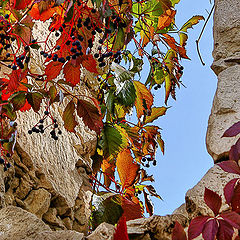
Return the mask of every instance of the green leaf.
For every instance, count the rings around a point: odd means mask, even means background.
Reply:
[[[13,108],[10,104],[8,104],[3,106],[2,107],[2,113],[3,113],[12,121],[16,120],[17,116],[16,117],[16,113]]]
[[[57,90],[55,86],[54,85],[50,87],[49,90],[49,94],[51,101],[51,102],[55,102],[54,101],[57,95]]]
[[[77,113],[79,117],[81,117],[85,125],[90,129],[94,131],[99,135],[102,127],[103,126],[101,114],[98,108],[89,102],[84,100],[80,100],[80,98],[77,103]]]
[[[105,158],[107,158],[112,155],[113,156],[115,156],[121,149],[125,147],[126,143],[126,138],[119,130],[120,127],[119,126],[106,124],[103,129],[102,134],[102,140],[99,141],[101,147],[102,147]]]
[[[35,112],[38,112],[39,111],[42,100],[44,98],[43,95],[37,92],[28,92],[27,95],[27,100],[28,102],[32,107]]]
[[[77,126],[77,123],[75,119],[74,113],[75,109],[75,105],[72,99],[67,105],[63,113],[63,116],[62,116],[64,123],[64,127],[70,132],[75,132],[74,128]]]
[[[116,224],[123,213],[123,210],[121,204],[122,203],[121,199],[121,195],[119,194],[106,193],[102,196],[98,196],[94,195],[93,200],[93,206],[94,208],[92,212],[92,218],[91,216],[92,221],[92,225],[93,229],[94,229],[103,222],[105,222],[111,224]]]
[[[17,111],[19,110],[25,105],[26,101],[26,93],[24,92],[19,92],[19,93],[10,99],[9,99],[10,101],[13,105],[14,110]]]
[[[127,107],[132,106],[133,106],[134,103],[136,99],[136,91],[132,81],[128,80],[126,80],[118,91],[117,97],[119,102],[120,103]]]
[[[115,39],[113,47],[113,51],[117,51],[123,48],[123,47],[125,43],[125,34],[123,28],[118,28],[117,35],[113,36]]]

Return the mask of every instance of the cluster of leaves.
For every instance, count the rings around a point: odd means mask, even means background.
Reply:
[[[161,137],[160,128],[151,122],[166,114],[167,106],[155,107],[152,90],[165,86],[165,106],[170,95],[175,99],[175,90],[176,86],[180,87],[183,68],[178,61],[183,58],[188,59],[185,47],[187,39],[187,30],[204,18],[200,16],[194,16],[179,29],[175,26],[175,17],[176,11],[173,7],[181,0],[149,0],[145,1],[121,0],[21,0],[5,0],[0,2],[0,64],[8,69],[7,77],[0,78],[0,117],[2,125],[8,119],[15,121],[17,116],[16,111],[30,111],[41,112],[41,108],[45,107],[44,115],[29,133],[37,132],[44,133],[45,128],[42,123],[49,117],[52,122],[52,137],[57,140],[55,130],[58,126],[52,112],[52,104],[62,103],[64,107],[62,117],[66,130],[75,133],[78,124],[77,117],[80,117],[89,129],[95,131],[98,137],[97,151],[93,157],[94,161],[92,180],[93,187],[96,192],[96,204],[93,213],[93,224],[95,228],[103,220],[115,224],[123,213],[127,220],[134,218],[141,217],[143,213],[143,205],[136,195],[143,192],[147,212],[152,215],[154,210],[148,195],[160,198],[153,186],[145,183],[147,181],[154,182],[153,177],[147,175],[145,168],[156,165],[155,155],[158,144],[164,154],[164,143]],[[87,96],[76,93],[80,83],[85,83],[80,74],[86,70],[91,72],[99,86],[96,96]],[[7,134],[1,132],[1,155],[12,154],[14,149],[14,138],[15,128],[9,128]],[[36,20],[49,21],[49,32],[44,40],[33,39],[33,30]],[[44,74],[38,74],[33,72],[30,65],[34,63],[32,56],[38,53],[44,61]],[[145,84],[137,80],[142,69],[144,55],[148,59],[150,66],[150,72]],[[139,56],[135,56],[126,48],[130,42],[134,42]],[[126,120],[134,108],[136,110],[137,122],[133,123]],[[152,47],[151,53],[145,51],[147,44]],[[179,35],[179,42],[173,37],[173,33]],[[99,192],[100,186],[105,188],[106,192]],[[117,216],[112,214],[111,209],[118,212]],[[128,68],[120,64],[124,60]],[[115,179],[118,172],[119,182]],[[62,79],[57,77],[62,74]]]
[[[234,235],[234,230],[240,230],[240,171],[239,163],[240,151],[239,144],[240,140],[238,139],[236,143],[231,148],[229,152],[229,160],[218,163],[219,166],[225,171],[229,173],[237,174],[239,176],[231,180],[225,185],[224,190],[224,195],[226,202],[229,206],[228,211],[220,211],[222,204],[222,198],[218,194],[214,192],[209,189],[205,188],[204,200],[207,205],[213,212],[215,216],[199,216],[192,219],[189,226],[188,231],[188,239],[182,226],[177,222],[176,223],[173,231],[172,240],[191,240],[197,237],[201,234],[204,240],[232,240]],[[240,132],[240,123],[238,122],[225,131],[222,137],[232,137],[237,136]],[[234,240],[240,240],[240,236],[238,233],[237,237],[235,234]]]

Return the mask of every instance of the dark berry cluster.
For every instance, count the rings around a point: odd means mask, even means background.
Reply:
[[[152,165],[155,166],[157,165],[157,163],[156,159],[155,159],[151,157],[143,157],[142,160],[142,165],[146,167],[147,168],[151,167],[150,166],[151,161],[152,163]]]
[[[52,127],[52,130],[50,132],[51,137],[55,140],[58,140],[58,138],[57,134],[60,135],[62,134],[62,131],[59,129],[58,128],[59,127],[59,126],[56,119],[52,119],[52,124],[48,125],[49,126],[44,127],[44,121],[49,114],[49,112],[47,111],[44,112],[45,116],[45,117],[39,120],[39,121],[32,129],[28,130],[28,134],[37,133],[44,133],[45,131],[48,127]],[[58,129],[58,130],[57,132],[57,128]]]

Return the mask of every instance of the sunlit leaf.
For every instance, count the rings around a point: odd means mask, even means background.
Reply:
[[[190,19],[183,25],[179,31],[182,32],[188,32],[186,31],[190,28],[192,28],[192,26],[197,24],[197,22],[198,24],[200,20],[204,20],[204,17],[202,16],[195,15],[197,16],[194,16]]]
[[[157,119],[159,119],[157,118],[166,114],[167,108],[165,107],[153,107],[151,113],[151,115],[150,116],[146,116],[146,118],[144,122],[145,124],[150,123]]]

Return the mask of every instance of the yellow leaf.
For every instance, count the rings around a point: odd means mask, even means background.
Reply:
[[[197,15],[195,16],[194,16],[185,23],[180,30],[180,32],[188,32],[186,31],[190,28],[192,28],[192,26],[197,24],[197,22],[198,24],[200,20],[204,20],[204,17],[202,16]]]
[[[184,47],[186,44],[188,37],[188,35],[184,33],[180,32],[179,36],[180,38],[180,45]]]
[[[134,181],[137,176],[140,166],[133,161],[133,158],[129,149],[125,149],[120,153],[118,154],[116,162],[117,169],[121,183],[124,189],[130,186],[134,183]]]
[[[165,77],[165,103],[167,106],[167,101],[169,97],[169,95],[171,91],[171,83],[170,74],[167,74]]]
[[[165,115],[165,114],[167,110],[167,108],[165,107],[155,107],[153,108],[152,109],[151,114],[150,116],[146,116],[145,123],[145,124],[150,123],[157,119],[159,117]]]
[[[145,112],[150,111],[151,107],[153,103],[153,97],[151,93],[147,88],[145,85],[138,81],[133,81],[135,89],[136,89],[136,98],[135,105],[137,112],[137,117],[140,118],[144,113]]]

